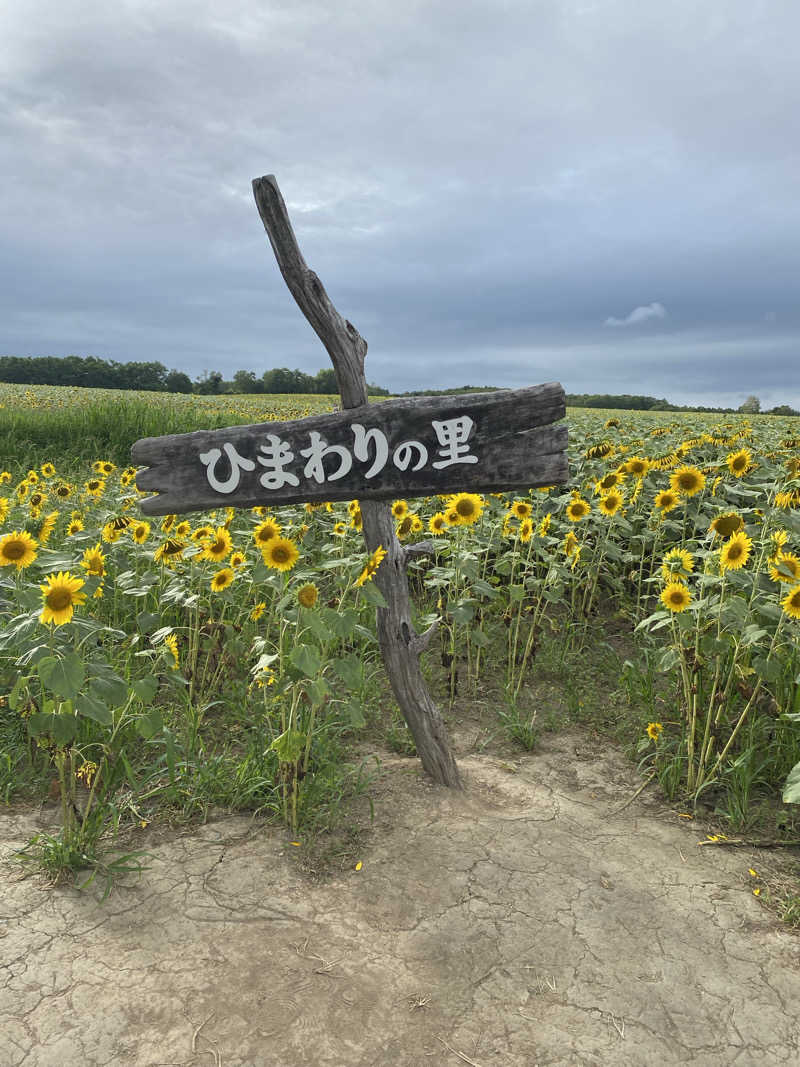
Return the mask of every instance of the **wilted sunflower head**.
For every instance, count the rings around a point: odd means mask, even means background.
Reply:
[[[724,538],[728,538],[733,534],[742,529],[744,525],[744,520],[738,513],[730,512],[718,516],[712,521],[709,527],[709,531]]]
[[[316,605],[318,597],[318,587],[313,583],[306,583],[299,588],[297,592],[298,603],[305,608],[310,609]]]

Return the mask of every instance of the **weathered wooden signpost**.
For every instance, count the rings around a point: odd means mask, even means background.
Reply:
[[[255,200],[286,285],[331,356],[344,411],[290,422],[275,422],[139,440],[132,448],[132,462],[146,467],[137,473],[137,488],[159,493],[140,502],[143,513],[155,515],[212,509],[222,505],[245,508],[317,501],[360,500],[366,549],[372,553],[381,545],[387,553],[374,578],[387,604],[377,609],[378,639],[389,679],[426,772],[438,783],[459,787],[460,779],[442,718],[423,681],[419,660],[437,626],[417,635],[411,619],[406,567],[409,558],[432,548],[427,544],[404,547],[397,539],[389,500],[468,491],[503,491],[555,484],[568,480],[566,425],[552,425],[565,416],[565,393],[559,383],[489,393],[368,403],[364,366],[367,345],[353,325],[338,314],[317,276],[305,265],[275,178],[271,175],[253,180]]]

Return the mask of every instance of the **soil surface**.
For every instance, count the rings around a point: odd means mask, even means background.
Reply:
[[[0,1066],[67,1067],[90,1065],[259,1067],[263,1065],[384,1065],[388,1067],[598,1065],[767,1065],[800,1063],[796,1009],[800,1001],[800,938],[766,911],[751,889],[760,856],[748,849],[698,847],[706,832],[645,792],[622,809],[642,780],[620,754],[576,732],[544,736],[537,753],[508,761],[477,754],[459,760],[467,787],[463,794],[426,784],[415,759],[387,758],[373,788],[376,818],[357,858],[324,879],[311,879],[285,833],[243,816],[223,817],[170,839],[150,838],[148,869],[98,905],[102,887],[54,890],[4,864],[0,918]],[[5,857],[54,816],[48,810],[0,815],[0,840]]]

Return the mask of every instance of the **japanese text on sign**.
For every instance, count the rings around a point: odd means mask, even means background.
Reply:
[[[310,431],[308,447],[300,450],[299,455],[306,461],[302,471],[303,477],[321,484],[343,478],[352,470],[354,460],[370,464],[363,474],[366,479],[374,478],[390,463],[400,471],[420,471],[429,461],[429,450],[425,443],[418,440],[404,440],[391,450],[386,433],[377,428],[367,429],[358,422],[350,425],[353,440],[351,449],[342,444],[329,444],[318,431]],[[287,485],[297,487],[300,483],[298,475],[287,469],[295,458],[292,444],[271,433],[266,433],[267,443],[260,444],[255,460],[240,455],[231,443],[223,443],[221,448],[213,448],[199,455],[200,462],[205,466],[208,483],[217,493],[230,494],[238,488],[242,471],[251,472],[257,469],[256,463],[264,469],[259,478],[260,483],[266,490],[278,490]],[[433,468],[442,469],[455,464],[476,464],[479,458],[471,453],[468,441],[474,425],[471,417],[463,415],[444,421],[431,420],[431,425],[436,437],[435,458],[430,462]],[[218,475],[218,464],[224,454],[227,460],[221,464],[228,477]]]

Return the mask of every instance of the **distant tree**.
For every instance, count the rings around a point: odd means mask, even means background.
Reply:
[[[263,379],[257,378],[254,372],[249,370],[238,370],[233,377],[233,390],[237,393],[243,393],[248,394],[264,392],[264,384]]]
[[[313,380],[313,391],[318,394],[327,395],[334,395],[339,393],[339,388],[335,372],[332,368],[324,368],[319,370]]]
[[[192,384],[191,380],[187,374],[173,369],[166,375],[165,382],[165,387],[167,391],[174,393],[181,393],[188,394],[192,392]]]
[[[214,371],[210,373],[204,372],[195,382],[193,388],[194,392],[201,395],[217,395],[221,392],[223,380],[223,375],[218,371]]]
[[[758,397],[751,395],[742,403],[738,409],[738,413],[751,414],[760,412],[760,401]]]
[[[767,414],[787,416],[796,416],[800,415],[800,411],[797,410],[788,405],[782,405],[776,406],[768,410]]]

